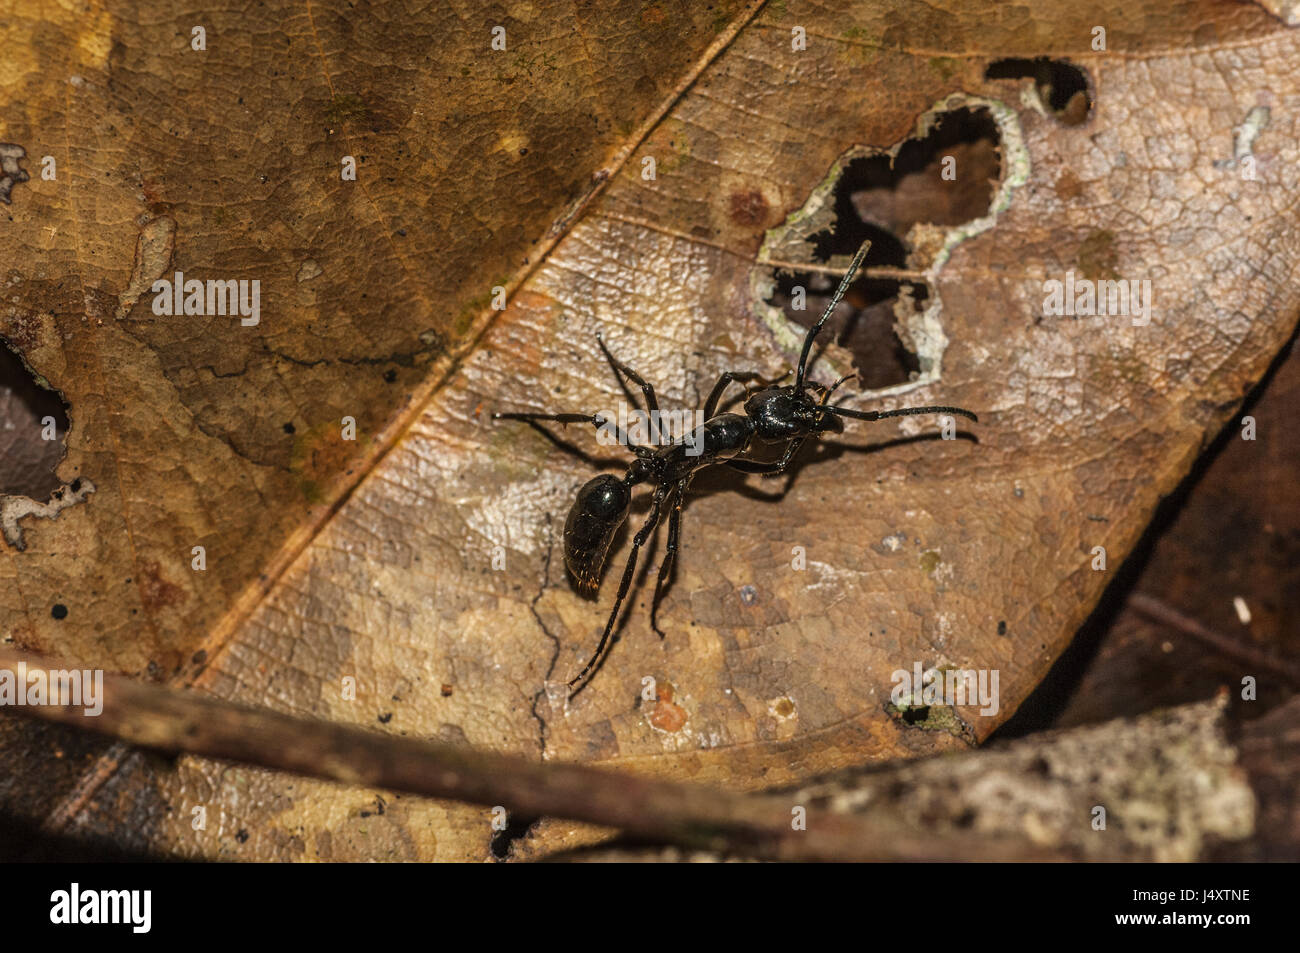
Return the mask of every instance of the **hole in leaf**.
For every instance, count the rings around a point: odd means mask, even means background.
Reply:
[[[824,260],[828,254],[852,255],[866,237],[874,241],[865,265],[906,265],[903,239],[914,225],[922,223],[953,227],[987,215],[1001,171],[998,129],[988,109],[964,107],[937,115],[926,135],[904,141],[895,155],[862,156],[848,163],[835,190],[836,225],[832,234],[815,235],[818,256]]]
[[[902,711],[902,718],[905,723],[909,725],[916,725],[924,722],[928,719],[930,712],[929,706],[918,706],[916,707],[911,707]]]
[[[849,349],[854,354],[854,370],[860,375],[851,388],[855,390],[884,388],[908,381],[912,372],[919,372],[919,362],[895,331],[895,303],[900,293],[910,294],[917,310],[923,310],[928,294],[925,285],[893,279],[864,278],[853,284],[819,338],[819,345],[832,340],[839,346]],[[810,327],[820,315],[839,282],[838,277],[818,272],[777,274],[775,291],[770,301],[801,326]],[[793,303],[796,287],[804,287],[807,303],[804,311],[794,310]]]
[[[498,860],[506,860],[515,841],[529,836],[534,826],[539,822],[540,818],[536,817],[517,817],[512,814],[507,817],[506,827],[502,830],[495,832],[491,838],[490,849],[494,858]]]
[[[66,406],[60,395],[39,383],[21,358],[0,338],[0,494],[25,496],[44,502],[62,485],[55,475],[56,468],[64,456],[66,436],[69,424]],[[52,432],[56,439],[45,439]]]
[[[987,215],[1001,174],[1000,141],[995,121],[987,109],[963,107],[935,116],[926,134],[906,140],[894,154],[862,155],[847,162],[832,194],[833,226],[807,236],[816,262],[852,256],[866,239],[872,242],[861,273],[830,320],[819,345],[832,341],[852,352],[859,379],[855,389],[880,389],[906,383],[921,371],[919,361],[896,331],[898,301],[910,301],[912,310],[923,311],[930,294],[920,277],[892,276],[888,272],[918,267],[904,238],[916,224],[954,227]],[[769,301],[802,327],[810,328],[820,316],[841,277],[830,271],[782,271],[775,274],[775,290]],[[804,291],[804,309],[796,308],[799,287]]]
[[[1091,98],[1086,75],[1082,69],[1070,63],[1045,57],[1030,59],[1004,59],[994,62],[986,69],[985,78],[990,80],[1003,79],[1033,79],[1040,99],[1060,122],[1069,126],[1081,125],[1087,118],[1091,109]]]

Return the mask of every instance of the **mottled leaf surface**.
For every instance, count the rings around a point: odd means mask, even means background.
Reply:
[[[584,760],[744,789],[787,782],[848,764],[960,748],[986,737],[1028,695],[1086,617],[1154,512],[1282,347],[1296,320],[1298,35],[1253,5],[1202,3],[1126,5],[1106,14],[1108,52],[1089,48],[1097,12],[984,4],[768,6],[701,75],[522,285],[463,362],[411,368],[432,389],[405,431],[327,520],[238,487],[249,455],[272,451],[251,437],[192,451],[186,466],[213,468],[228,504],[210,513],[185,491],[203,479],[152,474],[118,493],[162,525],[223,515],[250,521],[208,530],[254,566],[257,532],[303,533],[305,544],[238,623],[185,629],[179,609],[155,606],[134,626],[104,627],[107,659],[127,667],[176,641],[205,655],[177,676],[221,697],[543,757]],[[998,122],[1001,175],[987,222],[908,230],[905,269],[928,283],[922,383],[850,405],[958,404],[980,412],[967,440],[940,441],[932,419],[852,426],[843,438],[808,451],[790,486],[712,472],[695,481],[675,582],[661,609],[662,642],[645,616],[663,542],[645,554],[650,573],[605,667],[568,708],[545,684],[565,681],[593,649],[617,581],[607,576],[598,603],[580,600],[564,577],[559,534],[575,488],[618,458],[582,427],[558,434],[588,461],[522,425],[491,422],[491,409],[591,411],[615,407],[620,394],[594,336],[657,385],[664,405],[696,407],[723,369],[784,370],[799,338],[765,306],[778,238],[784,261],[802,248],[789,239],[834,168],[853,148],[893,149],[939,106],[985,108]],[[171,766],[138,755],[104,762],[63,812],[71,827],[178,854],[253,859],[478,859],[490,856],[490,815],[481,809],[378,795],[184,757]],[[360,356],[332,322],[278,346],[303,362],[389,354],[423,313],[400,297],[436,247],[463,240],[454,302],[426,300],[428,325],[455,340],[454,313],[518,263],[542,216],[511,231],[495,203],[458,192],[443,222],[421,217],[406,239],[429,249],[419,259],[343,243],[339,212],[316,191],[304,205],[353,257],[327,271],[347,306],[333,316],[376,335]],[[66,362],[58,378],[107,393],[105,366],[143,347],[166,375],[193,375],[210,340],[147,342],[159,328],[107,331],[89,322],[77,349],[45,330],[35,341]],[[910,724],[890,716],[891,672],[915,664],[999,670],[1000,711],[990,716],[969,705]],[[1156,302],[1151,323],[1042,316],[1044,279],[1078,277],[1151,280]],[[1089,77],[1093,109],[1071,126],[1043,106],[1030,81],[984,79],[990,62],[1041,55],[1071,61]],[[148,381],[101,421],[120,428],[102,467],[177,465],[135,428],[197,419],[183,399],[149,405]],[[297,269],[295,229],[315,233],[253,178],[247,209],[235,189],[209,200],[228,214],[266,217],[264,251]],[[100,238],[57,236],[79,255],[82,288],[107,288],[107,257],[134,247],[134,209],[114,224],[105,208]],[[68,574],[121,537],[92,521],[113,508],[107,493],[47,539]],[[309,369],[294,397],[324,421],[371,397],[360,362],[311,390]],[[238,385],[249,403],[203,403],[228,432],[281,422],[252,378]],[[306,58],[286,49],[277,63],[369,63],[375,51],[341,32]],[[393,179],[389,225],[419,208],[392,142],[374,154]],[[514,105],[517,94],[450,78],[437,109],[468,109],[483,96]],[[1250,144],[1256,179],[1244,178],[1237,131],[1258,106],[1269,116]],[[537,830],[531,850],[568,845],[586,835],[562,824]],[[601,44],[588,41],[556,66],[589,74]],[[194,598],[228,606],[238,588],[211,579]],[[571,116],[563,142],[537,146],[551,157],[590,133]],[[816,372],[826,381],[852,357],[834,346]],[[564,37],[560,13],[544,12],[530,29]],[[42,620],[23,641],[65,650]],[[191,808],[208,806],[208,830],[193,830]],[[166,165],[178,188],[209,188]],[[263,247],[229,237],[229,257]],[[793,27],[805,28],[809,48],[791,51]],[[1107,571],[1091,569],[1095,546],[1107,550]],[[644,677],[655,678],[657,700],[641,700]],[[469,148],[462,127],[438,141]],[[357,701],[343,698],[344,677],[357,679]],[[656,158],[656,178],[643,179],[643,156]],[[278,102],[303,100],[289,81]],[[409,82],[432,82],[415,62]],[[178,218],[178,242],[197,226]]]

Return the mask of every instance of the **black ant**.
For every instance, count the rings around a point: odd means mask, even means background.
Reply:
[[[628,446],[636,455],[622,479],[610,474],[599,475],[582,486],[569,512],[564,529],[564,559],[581,595],[595,597],[611,542],[629,513],[633,487],[644,482],[656,486],[646,521],[634,537],[617,596],[595,653],[568,685],[570,697],[577,692],[606,653],[619,611],[635,572],[639,551],[657,527],[665,508],[670,508],[667,548],[658,574],[651,610],[651,627],[663,638],[656,621],[658,605],[678,547],[682,506],[694,472],[721,463],[741,472],[774,476],[786,470],[808,437],[844,432],[840,418],[873,421],[892,417],[931,413],[958,414],[978,422],[977,414],[959,407],[931,406],[882,411],[858,411],[828,404],[829,398],[840,385],[855,375],[844,376],[829,387],[805,379],[812,343],[850,286],[871,244],[863,242],[825,310],[804,339],[793,386],[775,386],[792,372],[771,380],[751,371],[723,372],[707,398],[695,441],[658,446]],[[494,419],[592,424],[599,429],[608,426],[602,414],[494,413]],[[631,368],[615,359],[598,335],[600,346],[615,370],[641,389],[649,412],[657,419],[660,411],[654,389]],[[714,414],[727,387],[730,383],[761,384],[762,389],[748,396],[742,413]],[[785,444],[784,453],[776,463],[741,459],[755,441],[765,445]],[[809,390],[821,392],[820,400],[815,400]]]

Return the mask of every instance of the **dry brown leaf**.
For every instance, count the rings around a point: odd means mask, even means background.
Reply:
[[[370,11],[321,6],[181,15],[165,3],[92,14],[8,4],[0,20],[0,141],[21,144],[32,179],[16,186],[3,223],[6,286],[0,333],[69,403],[72,427],[61,477],[94,479],[94,505],[62,513],[57,523],[21,520],[28,551],[0,559],[6,639],[151,678],[186,678],[204,640],[246,614],[451,366],[455,348],[471,339],[494,284],[514,285],[552,240],[551,226],[593,191],[596,173],[617,160],[632,130],[662,104],[742,5],[727,4],[627,4],[553,18],[531,12]],[[262,323],[247,329],[231,318],[155,318],[151,279],[177,271],[199,278],[258,278],[262,283]],[[14,808],[47,801],[63,772],[33,764]],[[494,59],[488,47],[497,21],[510,31],[507,54]],[[192,546],[206,546],[209,566],[201,577],[190,569]],[[340,440],[342,416],[356,417],[358,441]],[[339,178],[344,155],[357,159],[358,182]],[[206,30],[206,52],[190,48],[195,19]],[[54,181],[39,176],[46,154],[55,159]]]
[[[1276,710],[1300,688],[1300,632],[1292,621],[1300,610],[1300,500],[1295,493],[1296,475],[1300,470],[1300,444],[1288,421],[1300,395],[1300,353],[1293,340],[1264,383],[1258,399],[1242,408],[1198,465],[1184,502],[1181,491],[1162,509],[1171,509],[1145,554],[1139,550],[1130,592],[1108,593],[1099,617],[1091,618],[1051,676],[1040,685],[1037,693],[1055,704],[1026,705],[1004,732],[1079,725],[1181,704],[1226,686],[1241,694],[1245,677],[1254,678],[1255,703],[1241,706],[1245,718]],[[1112,594],[1127,598],[1104,608]],[[1242,439],[1250,426],[1255,439]]]
[[[1107,14],[1108,53],[1090,50],[1096,10],[882,4],[848,11],[773,5],[738,35],[644,139],[590,136],[582,96],[558,91],[577,70],[613,117],[626,105],[603,83],[661,95],[690,70],[591,63],[654,32],[601,14],[605,45],[535,17],[560,76],[535,101],[554,128],[530,147],[548,157],[529,188],[502,180],[509,165],[473,166],[515,130],[492,110],[516,104],[520,87],[457,77],[393,46],[374,22],[348,36],[341,18],[276,19],[274,66],[244,53],[178,69],[180,28],[97,23],[83,37],[122,36],[122,44],[25,42],[14,56],[92,56],[81,83],[50,90],[17,69],[30,115],[7,119],[4,137],[39,155],[35,116],[62,115],[77,159],[68,190],[14,192],[20,247],[35,249],[2,332],[68,396],[75,428],[66,466],[98,478],[94,501],[31,533],[33,547],[4,561],[19,642],[96,664],[168,674],[230,699],[550,758],[581,759],[752,789],[851,764],[949,749],[983,738],[1023,700],[1076,630],[1154,510],[1279,349],[1296,320],[1298,35],[1256,8],[1201,1],[1189,7],[1127,5]],[[490,409],[603,410],[619,395],[593,335],[657,385],[666,406],[696,406],[722,369],[782,370],[798,337],[762,306],[774,250],[798,255],[801,243],[768,233],[804,206],[853,147],[891,149],[939,104],[985,107],[999,124],[1002,179],[988,229],[915,229],[907,270],[930,273],[928,337],[921,348],[923,385],[860,406],[944,402],[978,410],[977,441],[897,440],[933,424],[865,425],[812,453],[779,503],[741,492],[743,481],[710,473],[696,482],[661,642],[648,630],[643,589],[606,666],[566,711],[543,687],[577,672],[602,627],[614,580],[595,604],[577,598],[564,577],[557,536],[574,489],[595,470],[521,425],[491,424]],[[112,750],[57,812],[53,823],[157,850],[210,857],[464,859],[490,857],[491,817],[480,809],[350,790],[189,758],[168,766]],[[147,211],[173,220],[192,267],[283,274],[265,308],[295,313],[242,346],[197,325],[113,320]],[[440,348],[464,338],[485,291],[512,274],[557,207],[618,146],[637,150],[455,369],[413,342],[430,328]],[[1000,670],[1001,710],[909,726],[889,716],[890,673],[915,663]],[[372,358],[407,354],[398,385],[429,398],[394,447],[365,476],[335,514],[309,503],[351,461],[328,432],[347,411],[373,436],[391,408]],[[1151,280],[1157,297],[1150,325],[1041,317],[1044,280],[1066,273]],[[983,78],[993,60],[1047,55],[1072,61],[1091,77],[1094,107],[1083,125],[1063,125],[1024,82]],[[213,147],[210,125],[166,102],[164,121],[124,112],[140,93],[92,79],[127,74],[161,97],[201,81],[228,125],[246,125],[236,98],[256,94],[254,151]],[[326,123],[380,165],[367,198],[301,168],[338,162]],[[97,634],[51,623],[43,600],[74,591]],[[1250,144],[1258,178],[1244,180],[1237,130],[1263,106],[1270,119]],[[197,583],[184,566],[195,539],[229,557]],[[469,27],[442,40],[445,61],[483,56]],[[294,278],[309,255],[331,283],[305,302]],[[382,138],[371,145],[338,77],[347,75]],[[271,591],[246,615],[240,587],[260,571]],[[534,834],[537,850],[582,836],[559,824]],[[463,177],[428,205],[412,201],[454,168]],[[270,438],[290,420],[302,420],[300,449]],[[479,121],[442,134],[429,109],[465,118]],[[90,177],[117,168],[117,186],[100,200]],[[705,43],[700,41],[659,55],[688,64]],[[1091,571],[1093,546],[1107,548],[1108,572]],[[657,679],[658,701],[639,701],[645,675]],[[151,88],[164,56],[177,80]],[[588,432],[562,436],[603,456]],[[657,178],[643,180],[641,157],[657,157]],[[358,701],[342,699],[343,677],[357,679]],[[791,570],[793,546],[806,548],[807,569]],[[792,28],[806,30],[808,49],[791,51]],[[207,830],[190,825],[198,805],[208,807]],[[412,220],[402,246],[392,224]]]

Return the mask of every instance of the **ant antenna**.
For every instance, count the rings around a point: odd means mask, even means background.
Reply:
[[[847,291],[871,246],[871,241],[865,240],[855,255],[847,271],[821,317],[809,331],[804,340],[796,375],[795,392],[802,393],[807,362],[810,354],[813,341]]]
[[[828,402],[829,398],[841,385],[850,380],[858,377],[857,372],[853,372],[838,379],[829,389],[823,398],[822,403],[824,404]]]
[[[899,409],[884,411],[859,411],[833,406],[827,406],[825,411],[841,417],[869,421],[873,421],[893,417],[932,413],[957,414],[978,422],[978,416],[971,411],[956,407],[946,406],[931,406]]]

